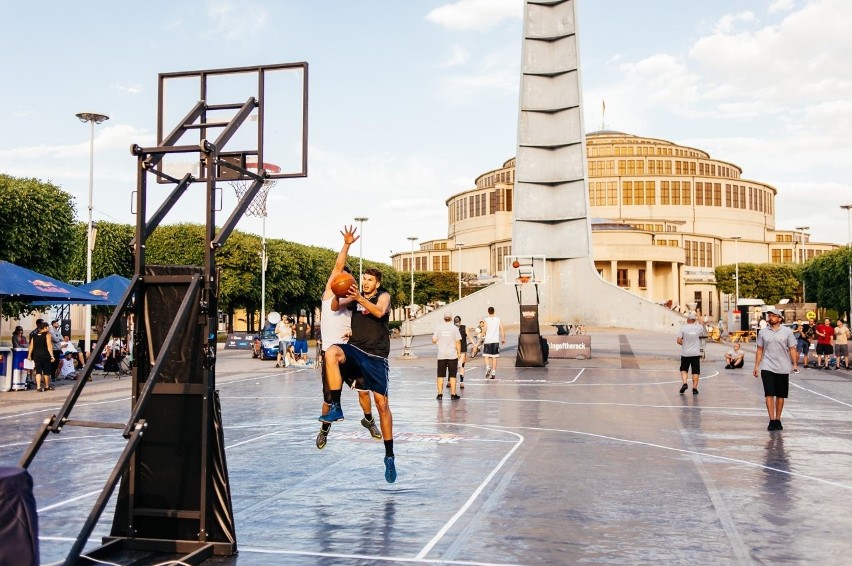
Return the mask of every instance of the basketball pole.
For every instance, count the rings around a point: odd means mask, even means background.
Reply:
[[[261,333],[265,327],[266,315],[266,308],[265,304],[266,292],[265,293],[266,284],[267,254],[265,234],[266,228],[266,217],[265,210],[262,219],[262,234],[261,257],[262,268],[261,275],[261,329],[260,327]]]

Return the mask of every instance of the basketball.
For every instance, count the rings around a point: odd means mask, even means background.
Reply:
[[[520,263],[518,260],[514,260],[512,264],[512,267],[517,269],[518,268],[520,267]]]
[[[335,276],[334,276],[330,284],[332,292],[339,298],[345,298],[348,294],[350,287],[356,284],[355,278],[350,273],[342,272]]]

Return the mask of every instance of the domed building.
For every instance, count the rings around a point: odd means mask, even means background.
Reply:
[[[724,264],[801,262],[839,247],[835,244],[811,242],[806,227],[776,229],[775,219],[776,188],[765,183],[743,178],[740,166],[713,158],[707,152],[662,140],[613,131],[598,131],[586,134],[588,196],[591,221],[593,257],[597,272],[609,282],[655,302],[681,308],[695,308],[717,319],[734,297],[720,296],[716,289],[714,267]],[[498,168],[480,175],[472,188],[447,198],[448,230],[446,239],[421,242],[413,254],[415,271],[461,271],[474,274],[478,281],[487,282],[503,275],[505,257],[512,254],[512,214],[515,160],[511,158]],[[394,268],[403,272],[411,270],[412,253],[400,252],[391,256]]]

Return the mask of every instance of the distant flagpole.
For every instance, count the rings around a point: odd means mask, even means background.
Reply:
[[[605,114],[606,108],[605,101],[606,100],[602,99],[602,115],[601,130],[605,130],[606,129],[605,124]]]

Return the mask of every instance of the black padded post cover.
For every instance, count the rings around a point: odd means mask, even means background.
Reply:
[[[38,535],[38,523],[36,503],[33,494],[33,481],[26,469],[15,467],[0,467],[0,566],[11,566],[38,565],[40,561]]]

